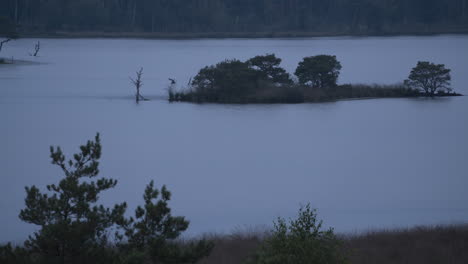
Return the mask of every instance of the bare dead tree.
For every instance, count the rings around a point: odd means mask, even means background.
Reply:
[[[14,38],[7,37],[6,39],[0,41],[0,52],[2,49],[4,44],[12,40],[14,40]]]
[[[40,42],[38,41],[35,45],[35,49],[34,53],[29,53],[30,56],[32,56],[36,57],[40,49]]]
[[[16,24],[8,19],[4,17],[0,16],[0,52],[2,49],[4,44],[8,43],[9,42],[18,38],[18,34],[16,28]]]
[[[134,79],[130,77],[130,79],[135,87],[136,89],[136,103],[139,103],[140,100],[144,100],[145,101],[149,99],[144,98],[140,93],[140,89],[143,85],[142,78],[141,79],[143,72],[143,68],[140,68],[140,70],[136,72],[136,79]]]

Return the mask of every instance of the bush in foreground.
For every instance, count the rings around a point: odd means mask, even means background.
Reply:
[[[322,221],[317,219],[316,210],[310,208],[309,204],[300,208],[297,219],[291,219],[288,224],[285,219],[279,218],[274,224],[274,229],[270,237],[266,238],[259,250],[250,263],[255,264],[325,264],[344,263],[345,259],[342,254],[340,241],[335,235],[333,229],[324,230],[322,227]]]

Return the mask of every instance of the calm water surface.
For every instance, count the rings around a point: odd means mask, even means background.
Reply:
[[[26,55],[34,49],[35,39],[22,39],[7,44],[1,55],[34,61],[38,64],[0,66],[0,178],[0,241],[10,240],[19,241],[35,230],[33,226],[20,222],[17,216],[24,203],[24,185],[44,186],[56,182],[63,176],[58,168],[50,164],[49,145],[60,145],[68,155],[76,152],[79,146],[98,132],[102,134],[103,152],[100,174],[118,179],[118,187],[102,196],[104,203],[127,201],[132,209],[143,202],[141,196],[146,184],[153,178],[158,185],[166,184],[173,194],[172,206],[176,215],[184,215],[191,221],[190,234],[194,235],[206,232],[229,232],[236,228],[247,226],[268,225],[278,216],[289,217],[294,215],[300,205],[309,202],[318,209],[320,218],[341,232],[361,231],[376,228],[406,227],[423,224],[445,224],[467,222],[468,216],[468,98],[422,99],[387,99],[344,101],[333,103],[286,105],[200,105],[180,103],[170,104],[164,99],[168,78],[176,78],[182,86],[202,67],[227,58],[247,59],[251,56],[273,52],[283,59],[283,66],[292,73],[302,57],[320,54],[335,54],[343,66],[339,83],[395,83],[403,80],[418,60],[428,60],[445,64],[452,69],[453,87],[459,92],[468,94],[468,36],[436,36],[430,37],[350,38],[325,38],[282,40],[185,40],[41,39],[40,57],[32,58]],[[154,100],[135,105],[129,78],[140,67],[144,69],[142,94]]]

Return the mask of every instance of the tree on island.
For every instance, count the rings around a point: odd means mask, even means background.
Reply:
[[[334,87],[337,85],[337,81],[340,71],[342,67],[339,61],[337,61],[336,56],[326,55],[318,55],[316,56],[306,57],[301,61],[296,69],[295,74],[298,78],[300,83],[305,85],[309,85],[313,87],[322,89],[325,88]]]
[[[435,64],[430,62],[424,61],[419,61],[416,67],[413,68],[407,80],[405,80],[405,84],[410,88],[418,90],[422,90],[427,96],[434,96],[438,92],[449,92],[453,89],[450,88],[451,75],[450,74],[451,69],[446,69],[444,64]]]
[[[4,39],[0,40],[0,53],[2,49],[4,44],[12,40],[18,39],[18,35],[16,29],[16,25],[13,23],[8,19],[4,17],[0,17],[0,38]]]
[[[275,95],[268,90],[278,91],[282,94],[289,94],[286,88],[294,84],[289,74],[279,66],[282,61],[273,54],[269,54],[262,56],[257,56],[244,62],[236,59],[228,60],[223,61],[215,65],[207,66],[201,69],[191,82],[190,89],[184,92],[174,93],[169,90],[169,101],[219,102],[230,103],[246,103],[257,99],[260,94],[267,96]]]
[[[252,92],[258,86],[257,82],[260,76],[256,70],[252,69],[244,62],[235,59],[233,60],[226,60],[215,65],[204,67],[199,72],[194,78],[191,84],[192,89],[196,91],[198,100],[207,101],[217,101],[221,102],[225,101],[229,101],[235,98],[242,100]]]
[[[274,83],[285,84],[292,84],[292,80],[286,70],[280,67],[281,59],[276,57],[274,53],[261,56],[256,56],[246,61],[248,66],[258,71],[262,74],[264,78],[273,81]]]

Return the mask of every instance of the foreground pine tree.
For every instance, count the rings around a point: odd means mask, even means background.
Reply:
[[[42,193],[36,186],[26,187],[27,196],[25,200],[26,208],[21,211],[19,216],[22,221],[40,226],[40,230],[28,239],[25,244],[26,248],[40,256],[41,262],[54,263],[83,263],[87,261],[93,261],[101,254],[108,241],[108,231],[113,225],[117,225],[123,222],[127,203],[117,204],[111,209],[97,203],[101,192],[116,187],[117,181],[112,179],[97,177],[99,172],[98,166],[101,155],[101,147],[99,134],[97,134],[94,141],[89,141],[84,145],[80,147],[80,153],[74,154],[72,159],[67,161],[60,147],[50,149],[52,164],[59,166],[66,176],[56,184],[47,185],[47,193]]]
[[[26,187],[25,209],[21,210],[19,217],[25,222],[37,225],[39,230],[27,239],[23,247],[14,247],[10,244],[0,246],[0,264],[20,263],[49,264],[98,264],[163,263],[194,263],[209,254],[213,246],[211,242],[203,240],[199,241],[183,242],[176,239],[189,227],[189,222],[182,216],[173,217],[168,204],[171,194],[164,185],[160,191],[154,188],[153,181],[147,186],[144,195],[145,206],[136,208],[135,218],[125,218],[127,203],[115,204],[112,209],[97,203],[102,192],[115,187],[118,182],[114,179],[99,177],[99,160],[101,156],[101,145],[98,133],[93,141],[88,141],[72,159],[67,160],[60,147],[50,149],[52,164],[57,165],[65,175],[57,184],[48,185],[45,192],[41,192],[36,186]]]
[[[127,223],[125,235],[127,242],[120,246],[125,253],[125,263],[194,263],[204,257],[208,256],[213,247],[213,242],[204,240],[185,242],[175,240],[189,227],[189,222],[183,216],[172,216],[168,203],[171,197],[169,190],[164,186],[159,190],[154,187],[154,183],[152,180],[146,187],[143,197],[145,203],[143,207],[138,206],[135,211],[135,218],[130,218]]]

